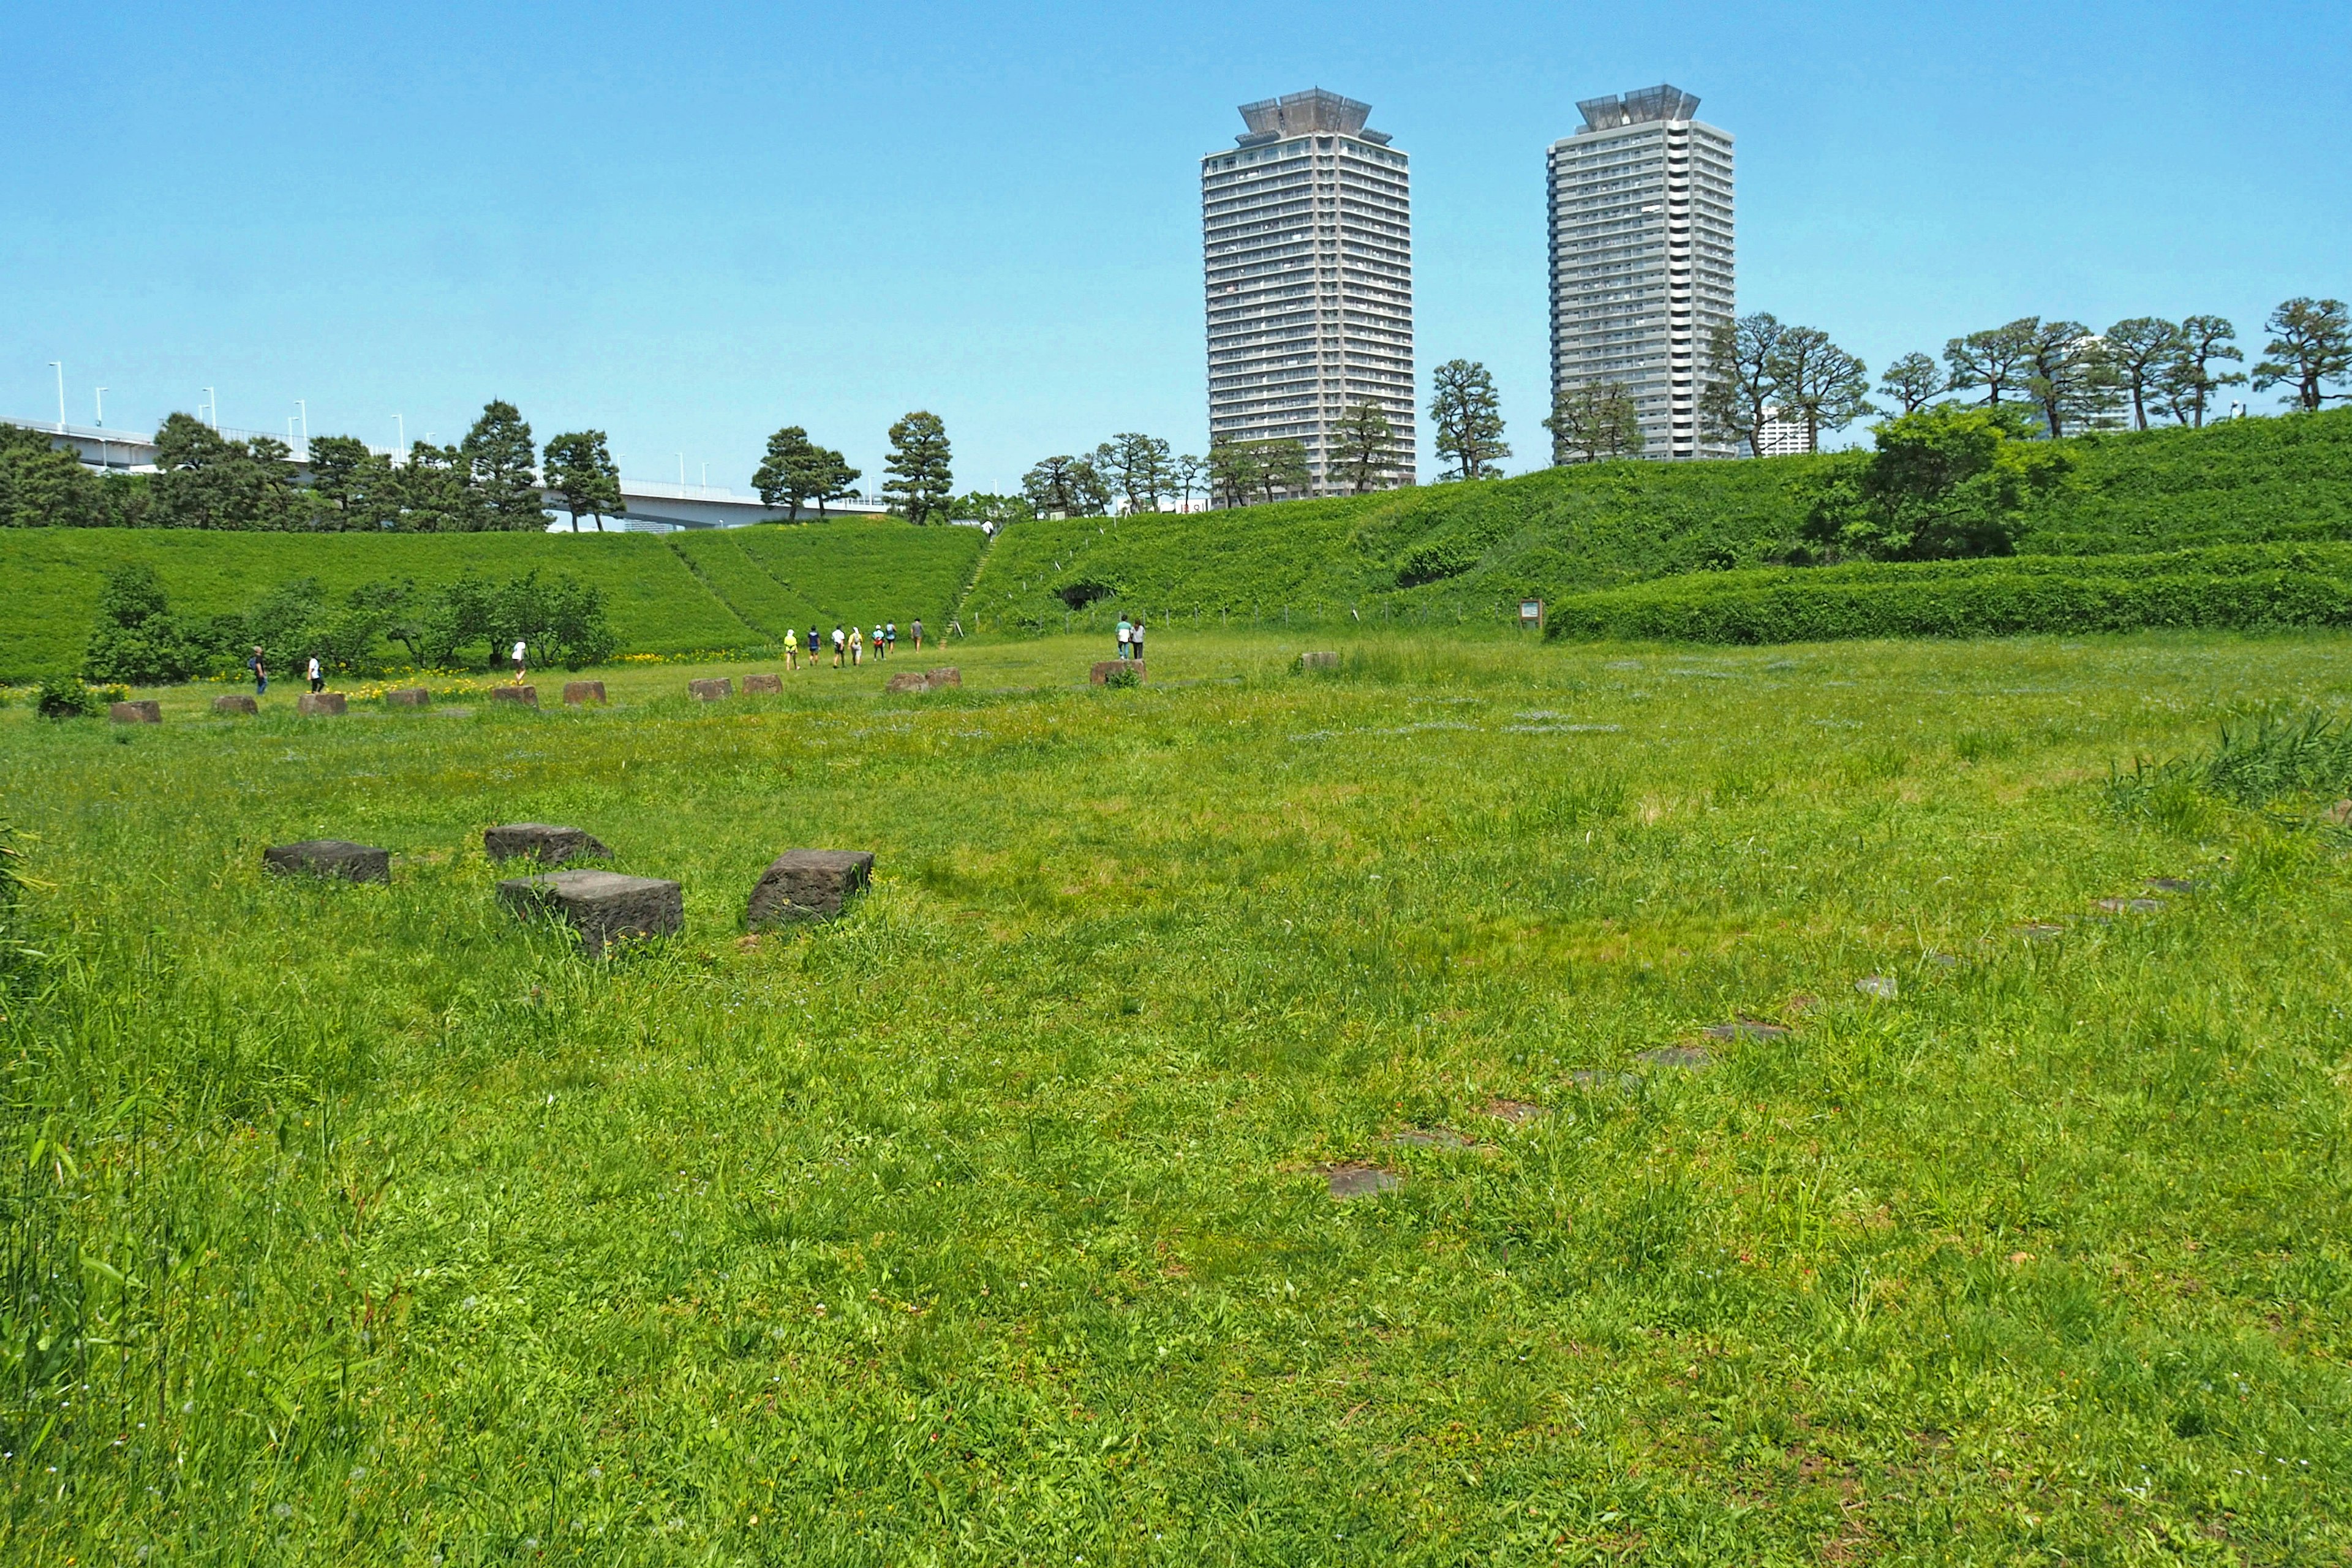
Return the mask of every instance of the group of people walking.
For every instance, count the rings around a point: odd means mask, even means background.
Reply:
[[[837,624],[832,632],[830,641],[832,667],[836,668],[859,667],[869,651],[878,662],[896,651],[899,630],[893,620],[876,624],[868,634],[854,624],[846,626]],[[800,670],[804,654],[808,669],[817,668],[825,645],[818,626],[810,626],[803,643],[796,628],[788,628],[782,645],[789,669]],[[925,634],[922,621],[917,617],[908,626],[913,650],[920,651]]]
[[[1139,614],[1130,619],[1123,614],[1117,626],[1118,657],[1121,659],[1140,660],[1144,658],[1145,625],[1142,615]]]
[[[255,681],[256,697],[266,695],[268,682],[268,668],[264,648],[256,645],[246,663]],[[322,661],[315,653],[307,659],[307,676],[310,690],[315,693],[324,690],[324,674]],[[516,643],[514,656],[518,676],[521,671],[523,644]]]

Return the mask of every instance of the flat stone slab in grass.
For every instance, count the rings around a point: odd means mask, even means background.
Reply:
[[[398,707],[423,708],[431,706],[431,695],[428,689],[422,687],[412,687],[389,690],[384,695],[384,700],[388,705]]]
[[[1298,656],[1301,669],[1325,669],[1339,668],[1339,657],[1337,651],[1307,651]]]
[[[839,914],[846,900],[868,886],[876,857],[872,852],[793,848],[778,857],[764,871],[749,899],[746,923],[752,928],[827,918]]]
[[[110,703],[110,714],[112,721],[118,723],[160,723],[162,720],[160,702],[155,700],[136,700]]]
[[[517,684],[491,688],[488,694],[493,702],[503,702],[536,708],[539,704],[535,685]]]
[[[1641,1053],[1638,1059],[1660,1067],[1694,1070],[1705,1068],[1712,1064],[1714,1058],[1705,1047],[1696,1046],[1674,1046]]]
[[[2160,900],[2143,897],[2113,897],[2097,900],[2095,907],[2106,913],[2151,913],[2160,911],[2165,906]]]
[[[1395,1191],[1403,1184],[1400,1174],[1374,1166],[1356,1162],[1317,1166],[1317,1173],[1325,1176],[1330,1195],[1337,1200]]]
[[[1926,962],[1941,968],[1950,969],[1958,967],[1962,961],[1958,955],[1948,952],[1931,951],[1925,955]]]
[[[933,690],[948,687],[961,687],[961,681],[960,667],[938,667],[925,671],[925,680]]]
[[[925,674],[914,672],[908,672],[890,676],[886,683],[886,691],[893,694],[927,692],[929,689],[929,681]]]
[[[268,847],[262,853],[266,869],[282,875],[307,875],[336,878],[352,881],[389,882],[389,850],[341,840],[311,840]]]
[[[1139,681],[1148,679],[1145,663],[1142,659],[1112,659],[1096,663],[1090,668],[1090,682],[1094,684],[1105,684],[1112,673],[1122,670],[1131,670]]]
[[[1791,1032],[1786,1026],[1744,1019],[1705,1026],[1700,1032],[1707,1038],[1722,1041],[1778,1039],[1787,1036]]]
[[[2064,935],[2064,927],[2046,922],[2028,922],[2011,927],[2013,933],[2029,942],[2044,942],[2054,941]]]
[[[2184,895],[2195,893],[2200,889],[2202,884],[2197,880],[2168,877],[2154,877],[2146,879],[2145,885],[2155,892],[2170,895]]]
[[[1898,983],[1893,976],[1873,975],[1861,978],[1853,983],[1854,991],[1864,994],[1883,999],[1894,999],[1898,994]]]
[[[689,694],[696,700],[707,701],[730,698],[734,695],[731,679],[727,678],[698,679],[689,680]]]
[[[347,697],[341,692],[326,691],[322,692],[305,692],[299,695],[297,711],[303,716],[324,715],[344,715],[347,711]]]
[[[257,701],[253,696],[240,693],[218,695],[213,700],[212,710],[219,714],[238,714],[251,716],[257,714]]]
[[[1530,1102],[1520,1101],[1498,1097],[1490,1100],[1484,1109],[1486,1115],[1516,1124],[1521,1123],[1550,1114],[1549,1108]]]
[[[783,687],[780,675],[770,673],[751,673],[743,677],[742,690],[745,695],[772,695],[780,694]]]
[[[607,700],[604,686],[601,680],[566,681],[562,692],[562,700],[567,705],[606,705]]]
[[[583,830],[575,827],[538,823],[521,823],[492,826],[484,832],[485,851],[494,862],[527,857],[551,867],[583,858],[611,859],[612,854],[605,845]]]
[[[590,957],[601,956],[607,945],[619,941],[676,933],[683,928],[682,893],[679,883],[593,869],[573,869],[499,882],[498,897],[522,916],[551,914],[570,923],[578,932],[583,952]]]
[[[1472,1140],[1450,1130],[1407,1128],[1387,1135],[1381,1141],[1389,1145],[1455,1149],[1467,1149],[1475,1147]]]

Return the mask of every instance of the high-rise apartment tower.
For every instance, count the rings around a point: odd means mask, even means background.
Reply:
[[[1579,102],[1585,124],[1549,148],[1552,384],[1555,398],[1563,390],[1591,384],[1621,384],[1636,403],[1648,458],[1729,457],[1735,449],[1704,431],[1698,407],[1711,331],[1734,314],[1733,138],[1695,119],[1697,97],[1664,86]]]
[[[1395,437],[1389,469],[1375,484],[1412,483],[1415,478],[1414,391],[1408,160],[1387,134],[1366,129],[1370,106],[1318,89],[1241,106],[1247,130],[1232,148],[1202,158],[1210,434],[1238,442],[1292,437],[1305,445],[1317,495],[1349,489],[1330,443],[1331,429],[1349,408],[1370,403],[1385,412]]]

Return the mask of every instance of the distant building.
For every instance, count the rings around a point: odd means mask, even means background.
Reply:
[[[1695,119],[1697,97],[1664,86],[1579,102],[1585,124],[1548,150],[1553,393],[1593,382],[1623,385],[1636,405],[1648,458],[1682,459],[1736,455],[1732,445],[1705,436],[1697,411],[1709,333],[1734,315],[1733,138]]]
[[[1754,444],[1757,457],[1766,457],[1803,454],[1813,450],[1805,421],[1775,408],[1768,410],[1766,419],[1758,431]]]
[[[1412,483],[1416,476],[1409,160],[1386,133],[1366,129],[1370,106],[1318,89],[1241,106],[1247,130],[1234,148],[1202,158],[1210,434],[1239,442],[1291,437],[1305,445],[1317,494],[1341,492],[1347,482],[1330,469],[1328,436],[1345,411],[1367,402],[1384,411],[1396,437],[1386,484]]]

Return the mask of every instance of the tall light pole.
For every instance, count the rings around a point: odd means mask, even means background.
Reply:
[[[95,388],[94,396],[96,414],[96,428],[100,431],[100,460],[101,474],[107,469],[106,442],[103,434],[103,392],[108,389],[102,385]]]
[[[216,395],[216,390],[212,387],[206,387],[207,401],[206,405],[209,411],[211,426],[216,434],[218,430],[218,415]]]
[[[58,395],[59,414],[58,425],[58,431],[60,436],[64,435],[66,428],[66,409],[61,362],[47,362],[57,374]]]
[[[398,448],[394,455],[396,462],[406,462],[408,448],[404,432],[404,420],[402,415],[394,414],[395,421],[398,433]]]
[[[682,452],[677,454],[678,462],[679,480],[679,486],[682,497],[686,489],[685,465]]]

